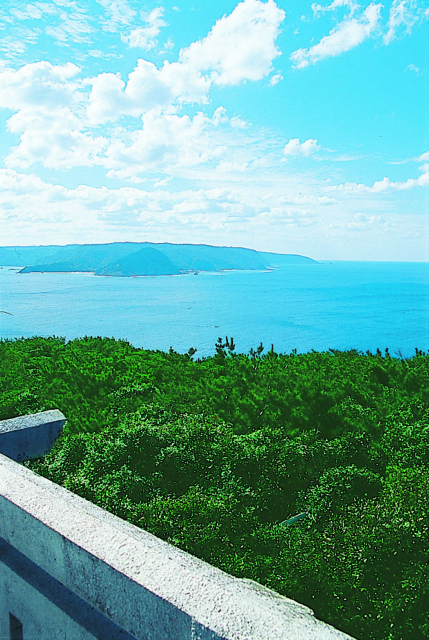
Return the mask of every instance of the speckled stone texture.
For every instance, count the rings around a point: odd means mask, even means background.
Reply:
[[[29,459],[41,457],[51,448],[63,428],[65,421],[65,416],[58,410],[53,410],[32,414],[7,420],[0,421],[0,452],[16,461],[23,461]]]

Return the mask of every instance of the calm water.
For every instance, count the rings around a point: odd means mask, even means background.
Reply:
[[[392,354],[413,355],[415,347],[429,350],[429,263],[391,263],[325,262],[317,264],[289,265],[272,272],[226,272],[219,274],[201,273],[197,275],[136,278],[105,278],[79,274],[19,274],[7,267],[0,268],[0,308],[14,315],[0,314],[0,334],[2,338],[57,335],[70,339],[87,335],[113,336],[126,339],[138,347],[167,350],[171,345],[180,353],[196,346],[198,357],[214,353],[214,344],[219,336],[234,336],[238,351],[246,351],[262,342],[267,349],[273,344],[276,351],[289,352],[295,348],[299,351],[355,348],[362,351],[389,348]]]

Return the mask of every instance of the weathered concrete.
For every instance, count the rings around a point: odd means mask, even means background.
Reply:
[[[0,640],[9,639],[7,628],[10,613],[21,623],[27,640],[51,640],[61,638],[76,640],[92,640],[97,637],[106,640],[134,640],[133,636],[120,629],[117,625],[88,604],[0,538]]]
[[[46,453],[53,445],[61,431],[65,422],[65,416],[58,410],[52,410],[19,417],[8,420],[0,421],[0,452],[16,461],[20,461],[40,457]]]
[[[36,637],[41,640],[56,638],[85,639],[93,637],[109,638],[98,630],[98,625],[112,623],[118,627],[118,638],[130,637],[147,640],[346,640],[348,636],[315,619],[310,609],[252,582],[236,579],[106,512],[0,454],[0,536],[3,540],[0,546],[1,603],[0,614],[0,638],[9,637],[5,629],[7,611],[23,622],[25,634],[26,620],[38,620]],[[71,613],[80,601],[86,623]],[[48,593],[56,590],[58,584],[64,591],[58,602]],[[52,624],[44,630],[40,615],[43,609]],[[25,578],[33,567],[33,583]],[[18,590],[13,584],[14,580],[22,583]],[[69,619],[66,626],[63,620],[64,614]],[[21,561],[22,571],[15,570]],[[21,605],[17,600],[22,592]]]
[[[0,474],[0,640],[60,640],[272,640],[347,640],[348,636],[315,619],[311,610],[251,581],[237,579],[189,555],[41,477],[14,461],[40,456],[50,448],[66,420],[59,411],[50,411],[0,422]]]

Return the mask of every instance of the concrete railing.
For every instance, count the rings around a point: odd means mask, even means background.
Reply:
[[[0,452],[16,461],[20,461],[37,458],[42,456],[50,450],[61,431],[65,423],[65,416],[58,410],[52,410],[2,421],[0,421]]]
[[[310,609],[253,582],[235,578],[172,546],[60,487],[0,453],[0,639],[21,640],[84,639],[201,640],[345,640],[349,637],[315,618]],[[43,414],[16,419],[12,431],[19,437],[19,423],[28,429],[32,420],[41,433],[45,433],[41,425],[65,420],[60,412],[47,412],[44,419]],[[3,437],[11,432],[10,421],[0,423],[0,451],[3,451]],[[16,443],[12,450],[16,459],[24,459],[29,454]],[[10,448],[10,434],[7,439]]]

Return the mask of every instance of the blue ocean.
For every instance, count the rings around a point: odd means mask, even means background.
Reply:
[[[232,336],[239,352],[246,352],[262,343],[267,350],[273,345],[277,352],[341,349],[364,351],[388,348],[392,355],[410,357],[416,349],[429,350],[429,263],[335,262],[316,263],[283,265],[271,272],[234,271],[193,275],[123,278],[97,277],[90,274],[65,273],[21,274],[9,267],[0,267],[0,308],[13,315],[0,314],[0,336],[4,339],[35,336],[62,336],[68,339],[85,336],[105,336],[125,339],[138,347],[185,352],[191,347],[197,348],[196,357],[212,355],[217,337]]]

